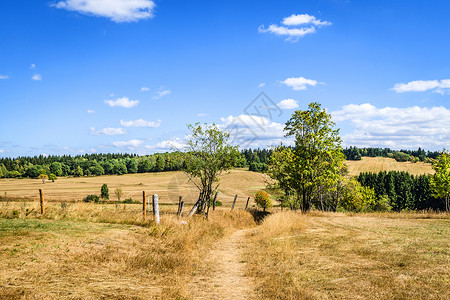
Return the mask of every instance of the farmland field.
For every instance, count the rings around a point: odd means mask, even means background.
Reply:
[[[397,162],[395,159],[383,157],[364,157],[359,161],[346,161],[346,165],[348,166],[350,176],[351,175],[357,175],[362,172],[372,172],[377,173],[381,171],[403,171],[408,172],[414,175],[429,174],[433,174],[434,172],[431,166],[431,164],[422,162],[413,163],[409,162]]]
[[[194,203],[198,196],[198,190],[193,183],[189,182],[187,176],[181,172],[164,172],[162,173],[151,173],[103,176],[95,177],[71,177],[61,178],[54,182],[48,182],[44,184],[38,179],[0,179],[0,197],[6,195],[13,198],[25,198],[37,200],[39,196],[38,189],[44,189],[46,199],[56,201],[80,201],[89,194],[94,194],[99,195],[101,185],[105,183],[109,186],[110,200],[117,200],[113,190],[117,187],[123,188],[123,194],[122,199],[131,198],[136,201],[142,201],[142,191],[146,191],[149,194],[158,194],[161,202],[166,203],[178,203],[178,197],[181,195],[186,203]],[[236,193],[240,200],[245,199],[249,196],[253,196],[258,189],[263,189],[268,178],[265,174],[251,172],[241,169],[236,169],[222,175],[219,189],[220,193],[219,200],[225,204],[231,204]],[[243,205],[241,200],[238,205]]]

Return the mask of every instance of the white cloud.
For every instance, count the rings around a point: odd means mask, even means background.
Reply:
[[[398,93],[411,92],[421,92],[429,90],[434,90],[435,92],[443,94],[443,89],[450,89],[450,79],[444,79],[442,80],[421,80],[413,81],[406,83],[398,83],[394,85],[395,86],[391,89]]]
[[[444,147],[448,147],[450,140],[450,110],[444,107],[420,107],[416,106],[403,108],[388,107],[378,108],[368,103],[358,105],[352,104],[344,106],[340,111],[332,112],[333,120],[339,123],[349,121],[354,128],[353,132],[343,136],[344,144],[348,146],[352,145],[359,146],[391,147],[396,149],[405,148],[410,149],[420,147],[428,149],[440,149]]]
[[[222,124],[217,125],[222,129],[230,133],[230,142],[235,145],[239,145],[242,148],[248,148],[267,147],[280,144],[281,142],[289,144],[292,140],[284,138],[284,125],[279,123],[273,122],[266,118],[261,116],[247,115],[231,116],[231,115],[225,118],[221,118]]]
[[[93,110],[87,110],[87,113],[92,114],[96,112]]]
[[[3,79],[7,79],[10,77],[6,75],[0,75],[0,80]]]
[[[151,127],[156,128],[160,126],[160,120],[156,121],[148,121],[141,119],[137,119],[139,120],[134,120],[126,121],[120,120],[120,124],[123,126],[128,127]]]
[[[280,101],[277,105],[279,108],[284,109],[295,109],[299,107],[299,106],[296,100],[292,99],[287,99]]]
[[[31,64],[30,67],[30,69],[35,69],[36,67],[36,65],[35,64]]]
[[[319,27],[331,25],[332,23],[327,21],[323,21],[319,19],[316,19],[316,17],[306,14],[298,14],[296,15],[294,14],[290,16],[283,19],[282,23],[287,26],[295,26],[307,24],[311,24]]]
[[[257,29],[261,33],[271,33],[282,36],[287,36],[286,40],[289,41],[295,42],[304,36],[310,34],[315,33],[317,29],[323,26],[327,26],[333,24],[327,21],[323,21],[312,16],[307,14],[300,14],[296,15],[294,14],[290,16],[285,18],[284,18],[281,25],[272,24],[266,29],[264,25],[262,25]]]
[[[299,90],[306,90],[307,86],[316,86],[318,83],[318,81],[301,77],[292,77],[290,78],[285,79],[287,80],[282,81],[282,83],[290,87],[294,90],[298,91]]]
[[[132,140],[126,141],[119,141],[111,143],[116,147],[119,148],[129,148],[131,149],[136,148],[143,144],[143,140],[133,139]]]
[[[38,81],[42,80],[42,76],[39,74],[34,74],[31,79],[37,81]]]
[[[123,97],[115,100],[105,100],[105,103],[111,106],[112,107],[116,107],[116,106],[120,107],[131,108],[138,105],[140,101],[136,100],[131,100],[127,97]]]
[[[173,150],[183,151],[187,145],[185,139],[179,138],[174,138],[172,139],[168,139],[158,143],[155,145],[147,145],[143,147],[146,149],[151,150],[155,152],[165,152]]]
[[[90,132],[93,135],[122,135],[127,133],[124,129],[120,128],[106,128],[96,131],[94,127],[91,127]]]
[[[0,148],[0,153],[5,153],[5,150],[1,149]]]
[[[147,87],[141,87],[141,91],[148,91],[151,90]]]
[[[64,0],[52,5],[57,8],[64,9],[71,11],[76,11],[82,14],[109,18],[110,19],[115,22],[132,22],[153,17],[153,11],[155,7],[155,3],[150,0]]]
[[[167,89],[165,90],[159,91],[158,90],[157,95],[154,96],[153,99],[159,99],[172,93],[171,92],[171,91]]]
[[[265,85],[266,87],[266,83],[261,83],[257,86],[260,88],[264,87]]]
[[[205,113],[198,113],[197,116],[200,117],[204,117],[208,115]]]

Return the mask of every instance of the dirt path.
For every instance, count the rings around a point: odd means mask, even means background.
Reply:
[[[246,269],[246,262],[244,258],[245,237],[251,229],[245,229],[237,231],[231,235],[226,237],[217,243],[211,250],[207,263],[212,269],[211,276],[196,276],[193,280],[192,285],[194,294],[192,295],[193,299],[252,299],[254,294],[253,289],[254,286],[251,279],[245,275]]]

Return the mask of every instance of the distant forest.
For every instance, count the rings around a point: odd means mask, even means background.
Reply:
[[[161,153],[143,156],[139,156],[135,154],[89,154],[73,156],[68,155],[58,156],[43,156],[8,158],[0,158],[0,178],[37,178],[42,174],[48,175],[53,174],[57,176],[86,176],[117,175],[152,172],[177,171],[183,169],[185,154],[181,152],[172,152],[170,153]],[[428,162],[438,157],[440,152],[436,151],[426,151],[420,148],[417,150],[402,150],[398,151],[387,148],[364,148],[350,147],[342,150],[348,160],[360,160],[363,156],[374,157],[388,157],[396,159],[398,161],[409,161],[416,162],[421,161]],[[269,149],[245,149],[241,151],[241,159],[236,163],[235,167],[248,167],[250,171],[263,172],[268,169],[268,163],[273,150]]]

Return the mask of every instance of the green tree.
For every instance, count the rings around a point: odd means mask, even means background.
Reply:
[[[52,162],[50,166],[50,172],[57,176],[62,176],[63,172],[62,165],[60,162]]]
[[[101,198],[103,199],[107,199],[108,201],[109,197],[109,190],[107,184],[103,184],[101,188]]]
[[[76,177],[80,177],[84,175],[83,169],[79,166],[77,166],[74,171],[73,174]]]
[[[433,164],[433,168],[436,173],[431,177],[430,181],[430,185],[433,192],[433,196],[443,199],[445,206],[445,210],[450,211],[450,153],[444,149],[442,153],[438,156],[436,160]]]
[[[183,170],[188,176],[191,181],[196,185],[199,190],[199,197],[196,206],[198,212],[205,212],[207,203],[210,203],[211,195],[216,192],[219,184],[219,180],[218,176],[223,172],[231,169],[236,161],[240,159],[240,154],[237,146],[233,146],[229,145],[229,134],[221,130],[214,124],[212,125],[195,123],[195,125],[187,125],[190,131],[186,149],[186,158]]]
[[[51,173],[48,177],[48,179],[52,181],[53,183],[56,179],[57,181],[57,176],[55,174]]]
[[[279,154],[278,161],[282,168],[278,171],[274,171],[278,166],[271,165],[272,173],[280,172],[280,176],[274,176],[272,177],[280,182],[280,178],[286,177],[284,185],[295,191],[295,207],[299,207],[304,213],[310,209],[314,195],[320,194],[318,189],[325,186],[328,187],[338,186],[343,170],[343,166],[344,156],[342,151],[341,140],[339,136],[339,129],[334,128],[335,124],[331,119],[331,115],[327,113],[318,103],[310,103],[308,109],[304,111],[301,110],[295,111],[290,120],[288,120],[285,127],[286,137],[294,137],[295,146],[291,152],[287,151],[283,153]]]
[[[273,207],[273,204],[268,193],[264,191],[257,191],[255,195],[255,203],[265,211],[268,209]]]

